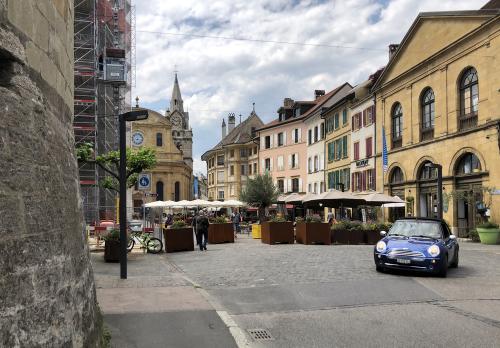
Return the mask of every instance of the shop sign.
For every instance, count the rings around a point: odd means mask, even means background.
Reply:
[[[368,165],[368,159],[362,159],[364,160],[360,160],[356,161],[356,166],[357,168],[364,167]]]

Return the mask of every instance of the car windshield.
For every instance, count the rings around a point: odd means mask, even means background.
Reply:
[[[440,223],[433,221],[409,220],[399,220],[394,223],[388,234],[390,236],[394,236],[417,237],[426,237],[433,238],[437,239],[442,237]]]

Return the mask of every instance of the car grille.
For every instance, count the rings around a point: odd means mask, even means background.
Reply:
[[[417,251],[413,251],[406,249],[393,249],[389,251],[388,255],[392,257],[400,256],[409,257],[425,257],[425,255],[421,252]]]

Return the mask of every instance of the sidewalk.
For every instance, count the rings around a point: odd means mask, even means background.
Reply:
[[[236,344],[228,328],[220,318],[214,309],[201,294],[168,259],[166,254],[153,255],[135,251],[128,254],[128,280],[119,279],[119,263],[104,263],[102,252],[92,252],[91,256],[96,284],[98,301],[103,314],[105,323],[111,332],[112,337],[111,346],[123,348],[134,347],[208,347],[236,347]]]

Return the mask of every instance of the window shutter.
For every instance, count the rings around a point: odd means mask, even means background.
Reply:
[[[273,158],[270,158],[270,171],[274,170],[273,169]]]
[[[356,115],[354,115],[352,116],[351,125],[351,130],[353,131],[355,130],[354,126],[355,128],[355,122],[354,122]]]
[[[286,181],[287,183],[286,192],[290,192],[292,190],[291,179],[287,179]]]
[[[372,169],[373,185],[373,189],[375,192],[376,188],[376,168],[374,168]]]
[[[287,131],[283,132],[283,144],[285,147],[286,144],[287,132],[285,132]]]
[[[263,136],[261,136],[260,145],[261,148],[264,149],[265,149],[265,137]]]
[[[375,123],[376,123],[376,109],[375,105],[373,105],[371,106],[372,110],[372,122]]]
[[[299,185],[298,190],[299,192],[303,192],[302,189],[302,178],[299,178],[298,182],[299,180],[299,184],[298,187]]]
[[[366,171],[363,171],[362,174],[362,191],[366,191]]]
[[[320,170],[324,170],[324,154],[323,152],[320,156],[320,162],[319,164]]]
[[[295,168],[299,168],[300,167],[299,164],[299,155],[297,152],[295,155]]]
[[[292,155],[290,155],[292,154],[288,155],[288,164],[289,170],[292,166]]]
[[[265,168],[265,159],[262,159],[261,162],[261,166],[263,172]]]
[[[298,131],[298,138],[300,139],[298,139],[300,143],[301,141],[301,128],[299,128]]]

